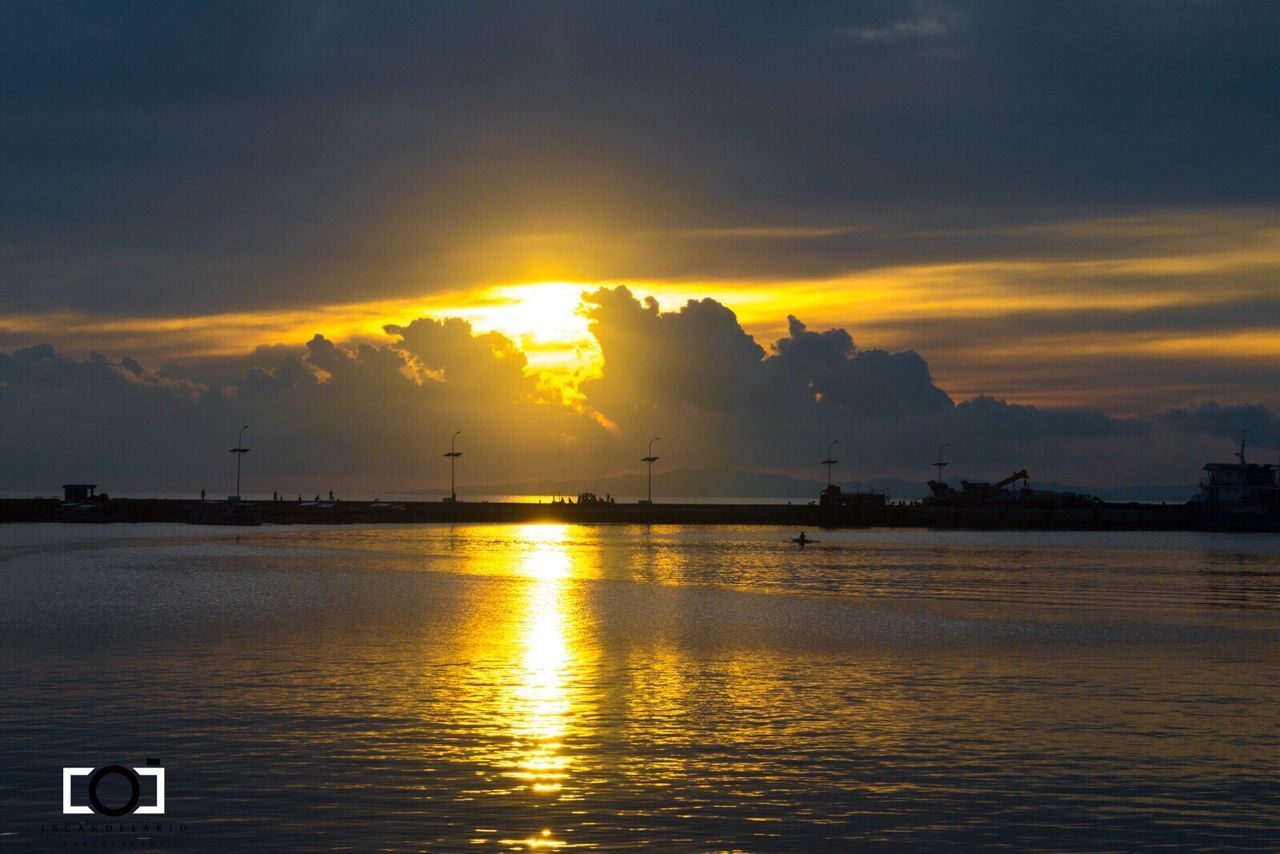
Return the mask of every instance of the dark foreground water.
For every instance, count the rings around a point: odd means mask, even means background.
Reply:
[[[780,529],[485,526],[338,529],[52,526],[0,526],[0,841],[22,851],[145,845],[217,851],[607,848],[798,850],[1004,846],[1091,850],[1164,845],[1277,849],[1280,838],[1280,537],[1259,535],[820,531],[821,542],[800,552]],[[62,768],[142,763],[158,757],[167,774],[164,816],[62,816]],[[129,798],[125,778],[113,774],[99,792],[109,806]],[[76,778],[73,800],[84,804],[84,778]]]

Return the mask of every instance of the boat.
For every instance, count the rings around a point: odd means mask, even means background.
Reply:
[[[1241,439],[1239,451],[1235,455],[1239,462],[1229,463],[1207,463],[1203,468],[1203,473],[1198,492],[1191,500],[1190,506],[1201,527],[1213,529],[1249,529],[1256,528],[1273,529],[1280,528],[1280,466],[1269,463],[1249,463],[1246,458],[1247,435]]]
[[[1102,504],[1097,497],[1082,493],[1037,489],[1031,489],[1029,475],[1024,468],[995,483],[960,480],[961,489],[957,490],[942,480],[932,480],[926,481],[931,493],[924,500],[925,504],[958,507],[985,507],[1041,509],[1066,508],[1087,508]],[[1022,481],[1022,487],[1016,487],[1017,481]]]

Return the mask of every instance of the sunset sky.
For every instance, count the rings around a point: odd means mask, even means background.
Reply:
[[[7,416],[0,443],[15,490],[54,489],[65,479],[92,479],[124,489],[213,487],[239,425],[251,423],[257,472],[290,492],[335,483],[362,490],[429,488],[443,483],[439,452],[455,429],[463,429],[473,483],[632,472],[648,438],[662,434],[664,467],[729,466],[815,477],[828,440],[841,439],[843,477],[925,477],[938,444],[953,442],[957,474],[998,475],[1026,465],[1034,476],[1080,484],[1191,484],[1208,458],[1228,458],[1242,429],[1267,460],[1280,449],[1280,4],[1221,0],[1014,2],[876,0],[856,3],[14,3],[0,32],[0,403]]]

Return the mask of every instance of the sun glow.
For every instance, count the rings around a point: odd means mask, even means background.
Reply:
[[[317,333],[340,346],[392,344],[385,325],[406,325],[420,317],[465,319],[476,333],[501,333],[523,353],[540,399],[560,401],[599,420],[583,385],[605,371],[603,354],[592,334],[583,296],[599,288],[626,285],[638,299],[656,297],[664,311],[678,311],[687,300],[710,298],[731,309],[744,329],[764,347],[789,333],[788,314],[816,329],[846,327],[861,348],[916,349],[928,362],[938,384],[958,398],[984,393],[1047,406],[1105,404],[1109,411],[1128,411],[1117,403],[1156,393],[1127,379],[1134,370],[1175,361],[1211,372],[1232,364],[1253,368],[1280,364],[1280,335],[1248,306],[1269,306],[1280,261],[1273,220],[1242,217],[1207,218],[1198,215],[1164,221],[1095,220],[1039,227],[1038,237],[1062,242],[1059,251],[868,267],[817,278],[661,279],[598,277],[566,271],[573,279],[486,279],[405,297],[204,315],[134,316],[65,311],[7,315],[0,319],[0,339],[17,348],[51,341],[78,357],[95,349],[115,357],[131,356],[148,368],[221,357],[239,357],[259,346],[297,352]],[[1129,373],[1118,372],[1106,389],[1093,377],[1086,396],[1064,383],[1087,360],[1132,366]],[[1127,235],[1132,245],[1111,241],[1084,252],[1078,246],[1098,235]],[[1221,320],[1200,321],[1199,310],[1229,305]],[[1181,398],[1203,387],[1203,383],[1170,391]],[[764,240],[790,233],[765,230],[754,236]],[[570,247],[558,247],[559,258],[574,257]]]
[[[563,524],[503,525],[501,533],[475,531],[477,548],[467,551],[467,572],[488,577],[465,614],[467,646],[459,655],[471,664],[454,703],[461,722],[493,737],[479,738],[473,753],[477,783],[467,796],[494,795],[495,809],[515,808],[503,822],[501,812],[492,816],[497,823],[475,828],[477,833],[499,835],[478,837],[477,844],[492,843],[509,850],[549,850],[571,845],[555,823],[555,816],[568,816],[568,804],[582,801],[588,788],[599,781],[582,773],[587,748],[593,744],[594,699],[590,691],[599,653],[582,620],[585,606],[577,580],[590,577],[598,549],[591,533]]]
[[[521,564],[521,573],[531,580],[524,611],[522,678],[516,692],[517,712],[514,718],[516,736],[525,751],[518,768],[509,774],[528,784],[533,793],[558,794],[567,775],[568,759],[562,752],[562,741],[571,707],[565,680],[572,661],[563,601],[565,579],[570,575],[571,561],[565,545],[566,528],[559,525],[530,525],[521,529],[521,534],[529,539],[529,548]]]
[[[451,301],[415,306],[414,316],[458,317],[468,321],[477,333],[496,332],[514,341],[527,358],[528,372],[537,378],[544,391],[560,395],[566,403],[577,406],[586,402],[578,387],[584,381],[603,374],[604,360],[599,344],[592,335],[584,295],[601,287],[612,287],[625,283],[547,282],[495,285]],[[757,288],[730,289],[703,284],[677,284],[657,282],[637,282],[628,285],[639,300],[653,295],[664,310],[675,310],[691,299],[712,298],[732,307],[746,323],[764,318],[785,320],[785,310],[778,309],[776,296]],[[792,295],[793,304],[805,306],[811,302]],[[814,295],[811,303],[820,305],[826,296]]]
[[[559,354],[566,350],[595,345],[588,331],[588,320],[580,310],[583,287],[570,283],[540,283],[527,285],[505,286],[493,289],[490,295],[499,301],[485,308],[483,322],[515,339],[532,362],[546,354]]]
[[[528,363],[528,372],[537,378],[544,390],[560,394],[567,403],[573,404],[583,400],[577,389],[580,383],[601,373],[603,358],[598,344],[589,332],[588,320],[582,309],[581,297],[589,286],[566,282],[539,282],[527,284],[494,286],[473,295],[460,304],[423,307],[426,315],[459,317],[468,321],[476,332],[496,332],[512,340],[524,354]]]

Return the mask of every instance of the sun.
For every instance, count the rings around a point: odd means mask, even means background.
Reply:
[[[482,314],[473,325],[490,327],[516,340],[530,359],[531,366],[536,362],[548,365],[562,362],[567,353],[595,342],[589,332],[587,319],[580,311],[583,286],[564,282],[546,282],[530,284],[492,287],[482,301],[487,304],[479,306]]]
[[[475,295],[469,304],[449,311],[449,315],[462,317],[470,322],[476,332],[498,332],[516,343],[527,358],[529,373],[538,377],[544,387],[561,391],[567,399],[577,398],[577,385],[585,379],[600,375],[603,363],[600,347],[589,331],[588,320],[582,311],[582,294],[591,287],[582,283],[562,282],[537,282],[492,286]]]

